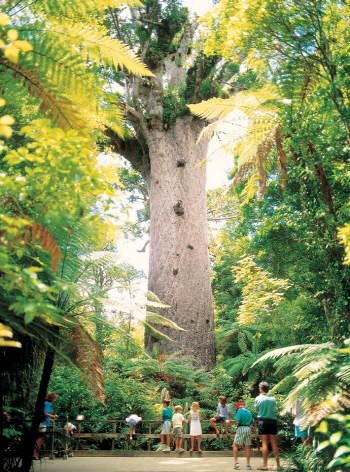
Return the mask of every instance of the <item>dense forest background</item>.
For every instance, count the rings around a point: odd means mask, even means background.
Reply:
[[[56,391],[55,413],[73,420],[78,414],[90,419],[125,419],[131,412],[149,420],[160,417],[161,391],[167,387],[173,406],[180,403],[186,412],[193,401],[198,401],[205,420],[214,414],[218,395],[225,395],[231,405],[243,399],[252,411],[260,380],[268,381],[278,401],[279,445],[291,459],[291,471],[349,471],[350,449],[350,316],[350,165],[350,69],[349,4],[330,0],[223,0],[202,18],[196,18],[176,0],[117,1],[83,0],[74,3],[43,0],[35,2],[10,0],[0,6],[0,137],[0,346],[2,433],[0,470],[28,470],[46,392]],[[215,136],[219,143],[216,155],[235,159],[226,187],[208,191],[209,251],[215,330],[214,340],[210,289],[203,278],[203,299],[207,300],[205,317],[195,308],[201,328],[191,331],[199,350],[202,333],[206,333],[205,357],[183,341],[194,318],[191,313],[177,318],[174,303],[184,293],[184,306],[199,295],[182,287],[181,269],[191,271],[191,260],[205,261],[207,248],[198,259],[191,259],[196,249],[184,238],[184,259],[165,276],[155,262],[150,290],[140,295],[137,284],[145,275],[125,262],[117,246],[121,238],[139,238],[149,232],[149,221],[163,202],[150,182],[150,173],[155,169],[159,136],[169,140],[163,156],[178,141],[181,153],[189,142],[188,153],[199,162],[186,161],[186,153],[174,157],[177,166],[169,172],[169,198],[178,198],[175,188],[183,177],[175,172],[193,172],[187,182],[205,181],[205,142]],[[290,410],[297,398],[303,398],[305,410],[304,426],[317,426],[313,444],[305,449],[294,437]],[[171,200],[169,220],[186,232],[187,200]],[[166,222],[154,222],[150,237],[157,238],[158,250],[166,251]],[[129,206],[141,201],[136,222],[124,218]],[[21,447],[24,462],[15,464],[3,457]],[[206,449],[231,448],[231,443],[215,440],[206,442]],[[85,441],[84,447],[110,449],[110,441]],[[152,261],[168,258],[152,249]],[[116,439],[115,448],[136,447]],[[207,227],[204,214],[199,228]],[[163,277],[157,290],[158,270]]]

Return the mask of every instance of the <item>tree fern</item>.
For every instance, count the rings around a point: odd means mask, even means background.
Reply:
[[[272,149],[277,145],[280,171],[283,176],[282,186],[285,187],[286,171],[286,161],[281,140],[278,109],[282,98],[274,86],[268,84],[258,91],[253,90],[241,92],[227,100],[219,99],[214,99],[194,105],[189,105],[190,111],[203,119],[212,119],[217,118],[218,122],[209,125],[201,134],[201,138],[211,138],[219,128],[220,123],[231,122],[234,129],[232,133],[228,132],[222,139],[221,153],[239,156],[236,163],[239,173],[242,168],[255,167],[259,175],[259,189],[264,194],[267,174],[265,162]],[[248,187],[243,195],[245,204],[255,194],[258,188],[252,185],[254,177],[248,181]],[[235,184],[237,179],[230,184]]]
[[[195,366],[195,359],[180,356],[181,350],[168,356],[153,354],[140,359],[132,359],[126,367],[125,374],[135,376],[135,375],[150,376],[157,378],[162,374],[166,375],[166,380],[170,383],[173,381],[187,381],[196,385],[201,384],[205,384],[205,374],[203,369],[197,369]]]
[[[303,426],[317,424],[322,418],[335,411],[350,407],[350,400],[348,389],[350,376],[349,369],[349,349],[339,350],[333,343],[325,343],[316,345],[296,345],[275,350],[267,353],[254,362],[253,368],[263,362],[280,358],[275,364],[280,370],[293,371],[272,388],[272,392],[279,392],[287,390],[289,392],[284,403],[284,411],[288,412],[298,398],[303,398],[306,412],[303,422]],[[285,361],[281,362],[283,357]]]
[[[105,111],[108,102],[103,100],[105,81],[100,73],[97,73],[99,67],[120,69],[125,68],[133,74],[152,75],[127,46],[116,39],[106,36],[104,29],[97,21],[93,24],[80,22],[82,18],[88,18],[92,11],[98,11],[102,14],[106,5],[103,1],[82,0],[72,6],[66,3],[40,1],[36,2],[28,2],[24,0],[14,4],[8,1],[2,11],[8,12],[16,24],[17,11],[19,15],[17,29],[21,41],[27,38],[33,51],[21,57],[20,65],[16,60],[10,61],[0,57],[0,73],[6,85],[13,90],[13,76],[22,83],[30,94],[38,100],[42,113],[47,113],[56,125],[66,129],[73,128],[89,134],[91,126],[85,118],[90,114],[98,115],[100,110],[104,110],[99,119],[93,121],[98,127],[109,126],[117,133],[122,133],[123,127],[120,109],[113,117]],[[20,15],[21,8],[28,8],[36,19],[26,23]],[[72,11],[81,7],[80,21],[71,18]]]

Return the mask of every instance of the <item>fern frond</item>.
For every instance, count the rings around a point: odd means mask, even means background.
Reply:
[[[160,299],[158,298],[156,294],[155,294],[149,290],[147,290],[145,294],[147,300],[152,301],[156,303],[162,304],[160,303],[162,303]]]
[[[91,108],[97,108],[97,100],[101,95],[101,90],[103,83],[100,78],[91,72],[91,67],[87,66],[85,59],[76,49],[69,47],[65,44],[59,41],[53,41],[51,37],[43,34],[44,24],[37,22],[32,27],[36,27],[36,31],[30,31],[30,41],[33,49],[21,59],[21,67],[28,69],[35,69],[41,78],[45,78],[47,82],[67,93],[72,97],[77,98],[82,97],[91,103]],[[22,34],[29,33],[24,30]]]
[[[155,328],[155,327],[143,320],[140,320],[141,324],[145,326],[147,332],[149,332],[157,339],[163,339],[168,341],[175,342],[174,340],[173,340],[169,337]]]
[[[73,324],[73,328],[70,332],[71,339],[73,340],[76,352],[75,364],[84,375],[83,379],[90,389],[94,397],[103,404],[105,403],[104,373],[102,369],[102,361],[103,355],[101,347],[94,341],[82,325],[78,323],[76,319],[69,317],[69,321]]]
[[[271,389],[270,393],[279,393],[284,391],[288,389],[294,384],[295,384],[296,380],[293,374],[289,375],[288,375],[285,377],[277,384]]]
[[[32,248],[34,251],[36,240],[39,239],[41,248],[49,253],[51,257],[51,265],[53,274],[56,274],[58,264],[62,256],[59,246],[49,231],[38,222],[29,223],[22,228],[16,228],[16,241],[13,239],[9,239],[6,231],[0,231],[0,237],[4,237],[7,241],[9,249],[12,249],[13,243],[17,247],[22,246],[24,249],[27,245],[31,231],[32,237]]]
[[[258,180],[258,176],[256,172],[252,173],[248,180],[248,181],[245,186],[241,193],[241,196],[244,197],[242,202],[242,206],[248,203],[256,194],[259,189],[258,185],[256,183]]]
[[[312,345],[307,344],[291,346],[286,347],[274,350],[266,354],[257,360],[252,366],[252,367],[259,363],[269,359],[275,359],[278,357],[286,355],[292,352],[309,350],[309,352],[316,351],[320,349],[331,348],[334,345],[331,343],[325,343],[323,344],[316,344]]]
[[[203,129],[200,134],[197,141],[197,145],[199,143],[204,139],[210,140],[215,134],[217,127],[220,122],[218,121],[215,122],[210,124]]]
[[[14,72],[12,76],[18,78],[27,89],[29,93],[40,101],[40,108],[42,112],[48,114],[55,125],[65,130],[70,129],[77,129],[82,133],[88,135],[88,131],[83,121],[77,112],[68,98],[61,96],[45,83],[39,80],[37,73],[26,68],[20,68],[19,63],[14,64],[0,57],[0,65]]]
[[[150,312],[148,311],[146,312],[147,316],[147,321],[153,323],[164,326],[166,326],[179,331],[185,331],[185,330],[169,319],[156,313]]]
[[[199,104],[194,104],[188,105],[192,113],[204,119],[215,119],[222,120],[237,109],[242,110],[249,118],[253,115],[256,119],[270,116],[274,118],[276,114],[276,105],[281,98],[278,93],[277,88],[270,84],[268,84],[258,91],[245,91],[240,93],[229,99],[214,98]],[[258,114],[256,113],[259,108]]]
[[[5,7],[5,12],[12,10],[11,13],[15,14],[25,6],[29,7],[31,12],[42,15],[45,14],[51,19],[55,17],[61,19],[61,18],[72,19],[80,21],[83,17],[85,21],[90,20],[91,24],[96,24],[96,17],[103,15],[108,8],[119,8],[126,5],[133,7],[142,6],[142,3],[138,0],[79,0],[75,2],[67,2],[55,0],[39,0],[35,1],[27,0],[23,0],[20,2],[7,1]]]
[[[222,120],[228,116],[237,106],[237,97],[232,97],[226,100],[218,98],[214,98],[199,104],[189,104],[188,106],[191,111],[194,115],[198,116],[203,119],[208,119],[206,120],[215,119]]]
[[[80,47],[82,56],[87,61],[95,62],[98,66],[101,61],[105,67],[111,67],[117,70],[124,68],[135,75],[153,76],[152,72],[134,55],[130,48],[118,40],[104,35],[104,33],[96,28],[88,27],[84,24],[67,22],[62,25],[53,26],[46,30],[46,34],[50,36],[63,36],[70,39],[72,46]]]

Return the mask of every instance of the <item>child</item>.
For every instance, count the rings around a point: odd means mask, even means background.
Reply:
[[[70,435],[73,436],[74,432],[74,431],[76,428],[77,427],[73,424],[68,422],[64,427],[64,429],[67,429]]]
[[[182,446],[183,437],[182,436],[182,423],[188,421],[184,419],[184,418],[182,414],[182,407],[178,404],[175,408],[176,413],[174,414],[172,418],[173,430],[175,441],[175,451],[178,452],[184,452],[184,449],[180,446]]]
[[[163,400],[163,404],[164,410],[163,408],[162,416],[163,428],[161,434],[161,444],[158,448],[157,451],[170,452],[170,432],[171,428],[172,412],[171,408],[169,408],[170,401],[168,400]],[[164,438],[166,441],[166,446],[164,446]]]
[[[234,440],[233,448],[234,456],[234,469],[239,469],[240,465],[238,461],[238,452],[239,446],[244,446],[246,454],[247,463],[246,468],[251,470],[250,461],[250,449],[252,433],[251,426],[253,423],[253,418],[252,414],[249,410],[245,409],[245,406],[243,402],[239,402],[235,405],[236,409],[236,420],[238,424],[237,429]]]
[[[137,416],[138,415],[130,415],[125,421],[129,423],[130,429],[130,433],[129,437],[130,443],[133,439],[133,435],[135,432],[136,426],[138,422],[142,421],[142,418]]]
[[[196,436],[197,438],[198,452],[202,452],[200,448],[200,436],[202,432],[200,421],[203,421],[199,409],[199,403],[197,402],[193,402],[191,408],[190,415],[189,413],[188,421],[191,420],[190,426],[191,444],[191,448],[189,452],[193,452],[194,450],[194,442]]]
[[[221,437],[218,429],[215,423],[222,422],[220,421],[225,422],[225,433],[228,438],[232,437],[228,431],[228,430],[231,420],[231,414],[230,409],[224,396],[220,396],[218,399],[217,413],[214,417],[210,419],[210,423],[215,429],[217,437],[217,438]]]

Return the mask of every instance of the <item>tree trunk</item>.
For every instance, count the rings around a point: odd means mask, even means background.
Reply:
[[[177,118],[176,123],[167,130],[158,128],[149,132],[148,141],[150,164],[150,172],[144,176],[148,184],[150,201],[150,255],[149,290],[155,293],[162,302],[172,306],[161,313],[187,331],[177,331],[170,328],[160,327],[174,342],[163,340],[157,341],[151,333],[146,333],[145,343],[146,349],[150,350],[156,341],[162,353],[168,354],[181,350],[181,355],[194,357],[201,366],[211,369],[215,364],[214,322],[210,275],[210,264],[209,260],[206,197],[206,166],[195,166],[207,157],[207,142],[196,143],[203,125],[197,118],[188,115]]]
[[[29,472],[31,468],[33,452],[38,435],[39,426],[44,407],[45,398],[47,394],[47,389],[52,371],[54,359],[54,351],[49,345],[47,349],[41,380],[38,392],[34,415],[28,440],[23,445],[23,458],[21,472]]]

